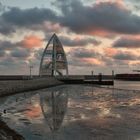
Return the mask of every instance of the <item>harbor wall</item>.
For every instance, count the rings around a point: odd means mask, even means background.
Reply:
[[[23,92],[28,91],[36,90],[49,87],[55,86],[63,84],[63,82],[59,81],[56,79],[52,77],[46,77],[44,78],[39,78],[27,80],[10,80],[0,81],[0,95],[1,97],[4,96],[10,95]]]

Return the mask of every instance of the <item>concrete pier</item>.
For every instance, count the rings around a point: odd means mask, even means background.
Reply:
[[[108,85],[112,86],[114,85],[114,81],[112,77],[113,76],[98,75],[94,76],[90,75],[83,76],[85,75],[75,75],[73,76],[69,76],[57,77],[57,79],[65,83],[66,84],[87,84],[102,85],[106,85],[110,86]]]
[[[114,85],[114,81],[110,80],[100,81],[94,80],[96,81],[92,80],[88,80],[76,79],[62,79],[60,80],[66,84],[87,84],[100,85],[106,85],[110,86],[108,85],[113,86]]]
[[[59,81],[56,79],[52,77],[46,77],[44,78],[38,78],[30,80],[14,80],[0,81],[0,97],[14,94],[22,92],[36,90],[49,87],[54,86],[60,85],[64,83],[60,81]]]
[[[75,75],[63,76],[51,77],[45,76],[40,78],[39,76],[33,76],[33,80],[32,78],[31,80],[29,76],[20,75],[22,76],[0,76],[0,97],[3,96],[10,95],[22,92],[30,91],[32,90],[36,90],[53,86],[56,86],[62,84],[89,84],[106,85],[114,85],[114,81],[113,81],[111,76],[103,76],[103,79],[101,80],[99,80],[98,76],[84,75]]]

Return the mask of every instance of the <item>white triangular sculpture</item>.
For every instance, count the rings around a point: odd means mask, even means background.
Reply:
[[[41,59],[40,68],[39,72],[40,76],[46,75],[47,76],[65,75],[68,75],[68,66],[66,56],[62,45],[60,41],[56,35],[57,34],[53,34],[53,35],[50,39],[44,51]]]

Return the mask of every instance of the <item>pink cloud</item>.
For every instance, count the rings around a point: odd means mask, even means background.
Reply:
[[[95,58],[83,58],[82,60],[86,63],[88,63],[92,65],[102,65],[102,62],[99,60]]]
[[[30,36],[25,36],[23,40],[20,42],[24,47],[29,48],[41,47],[43,42],[43,41],[40,37],[33,35],[28,35]]]
[[[114,48],[110,47],[106,48],[104,50],[105,55],[109,57],[111,57],[117,54],[118,52],[118,50]]]

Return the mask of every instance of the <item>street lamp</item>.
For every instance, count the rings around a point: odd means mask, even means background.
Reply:
[[[32,72],[33,66],[30,60],[29,63],[29,69],[30,73],[29,71],[30,76],[29,74],[31,80],[32,78]]]
[[[32,70],[33,66],[31,64],[29,68],[30,68],[30,79],[32,79]]]

